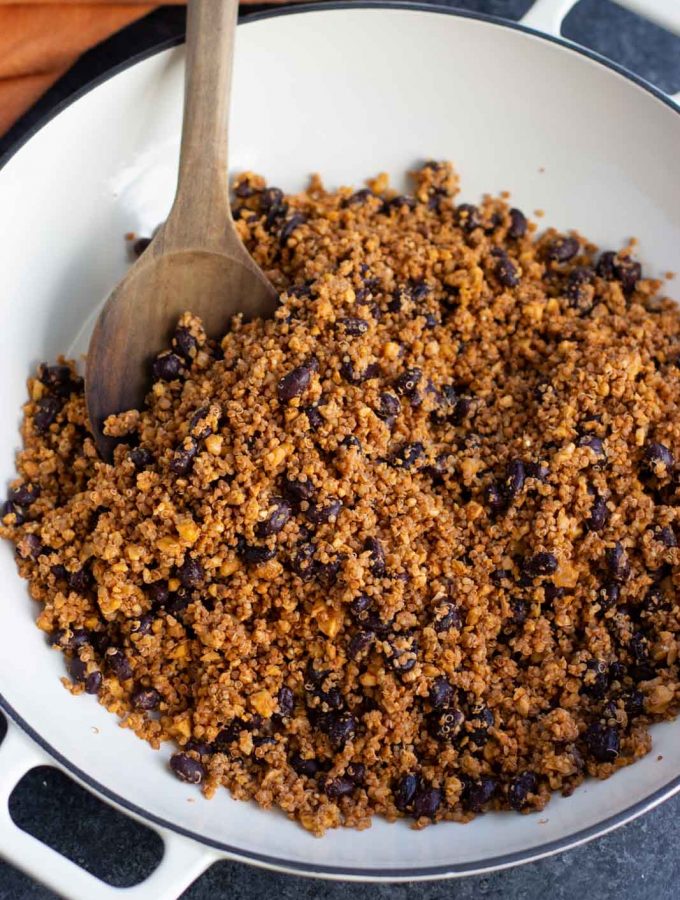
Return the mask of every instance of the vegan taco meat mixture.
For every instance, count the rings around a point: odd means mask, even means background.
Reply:
[[[336,826],[368,827],[372,816],[407,817],[419,826],[497,809],[542,810],[554,790],[570,794],[587,776],[606,778],[650,751],[649,724],[678,713],[678,486],[680,482],[680,315],[626,249],[600,252],[577,233],[542,232],[502,197],[456,205],[457,177],[449,164],[431,162],[414,174],[412,194],[397,197],[382,175],[363,190],[327,191],[316,177],[303,194],[288,196],[248,172],[234,186],[235,217],[243,241],[282,295],[273,320],[237,321],[220,342],[207,338],[199,319],[183,314],[168,350],[156,358],[146,407],[108,419],[107,432],[120,438],[113,466],[100,461],[89,433],[81,381],[72,364],[42,365],[30,383],[18,472],[3,510],[2,533],[16,544],[19,569],[39,607],[38,625],[66,658],[71,692],[92,694],[139,736],[167,754],[173,774],[212,795],[222,785],[236,798],[280,808],[315,834]]]

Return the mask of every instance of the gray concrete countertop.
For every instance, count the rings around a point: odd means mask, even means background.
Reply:
[[[234,863],[217,863],[183,894],[184,900],[206,900],[277,897],[281,900],[404,900],[454,898],[465,900],[482,897],[527,900],[549,897],[559,900],[574,900],[624,897],[628,900],[670,900],[680,895],[680,795],[642,818],[586,846],[529,865],[484,876],[451,881],[382,886],[313,881],[273,873]],[[12,796],[10,807],[14,821],[106,881],[123,887],[137,883],[151,872],[163,852],[158,837],[147,829],[114,812],[52,768],[40,768],[28,774]],[[565,22],[565,35],[626,66],[669,93],[680,90],[680,41],[605,0],[582,0]],[[176,7],[164,7],[88,53],[0,142],[0,155],[18,140],[58,103],[102,72],[144,48],[182,32],[184,11]],[[47,900],[55,895],[8,864],[0,862],[0,900]],[[530,6],[529,0],[461,0],[441,4],[516,19]],[[0,737],[4,732],[4,722],[0,722]]]

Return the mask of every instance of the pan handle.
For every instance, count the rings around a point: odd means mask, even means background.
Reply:
[[[532,6],[520,20],[520,24],[544,33],[560,37],[564,19],[579,0],[535,0]],[[634,12],[680,37],[680,3],[667,0],[614,0],[617,4]],[[669,97],[680,106],[680,91]]]
[[[120,888],[107,884],[18,827],[10,816],[8,802],[12,792],[24,774],[37,766],[48,765],[55,767],[55,761],[45,753],[8,718],[8,731],[0,747],[0,856],[48,886],[62,896],[66,895],[72,900],[174,900],[217,859],[218,855],[203,845],[164,829],[152,826],[145,819],[143,823],[157,831],[164,843],[163,857],[155,871],[144,881],[131,887]]]

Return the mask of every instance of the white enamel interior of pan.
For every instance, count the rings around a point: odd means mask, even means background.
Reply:
[[[420,11],[359,9],[312,12],[250,23],[239,29],[231,149],[233,168],[258,170],[284,189],[300,189],[311,171],[320,171],[329,185],[355,182],[384,169],[398,177],[422,158],[452,158],[460,169],[464,198],[473,202],[484,191],[512,190],[513,201],[527,212],[545,209],[545,222],[564,228],[575,227],[604,246],[616,247],[635,234],[646,272],[657,274],[680,267],[680,180],[677,176],[680,117],[661,101],[598,62],[531,35],[480,21]],[[0,172],[0,315],[2,320],[0,474],[3,483],[11,477],[26,379],[35,364],[74,346],[74,337],[126,268],[124,232],[148,233],[166,213],[173,191],[181,108],[184,51],[174,48],[134,65],[90,92],[49,123]],[[481,864],[508,854],[530,854],[546,843],[565,840],[645,800],[680,775],[680,722],[654,729],[655,748],[647,758],[604,783],[589,782],[567,800],[556,798],[542,815],[487,815],[466,826],[447,824],[421,831],[377,821],[368,834],[339,830],[318,841],[279,814],[232,801],[225,790],[209,802],[166,772],[169,749],[157,753],[126,731],[91,698],[74,699],[62,688],[63,661],[34,626],[36,610],[16,572],[11,547],[0,546],[1,693],[43,740],[106,789],[168,823],[240,851],[287,860],[295,866],[402,870]]]

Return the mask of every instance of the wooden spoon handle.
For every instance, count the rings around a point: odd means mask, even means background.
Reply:
[[[164,230],[164,249],[201,246],[222,249],[230,242],[224,238],[233,231],[228,193],[228,121],[232,68],[238,7],[238,0],[189,0],[187,18],[187,49],[183,125],[177,190],[174,203]],[[239,242],[234,231],[233,238]]]

